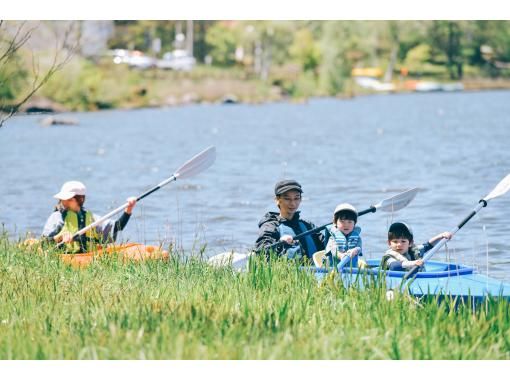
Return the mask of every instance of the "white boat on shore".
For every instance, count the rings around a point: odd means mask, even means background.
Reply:
[[[458,82],[445,83],[441,83],[433,81],[420,81],[416,83],[414,90],[417,92],[437,92],[442,91],[446,92],[461,91],[465,89],[462,83]]]

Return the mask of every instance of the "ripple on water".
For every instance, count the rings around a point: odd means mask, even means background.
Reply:
[[[202,189],[203,187],[200,185],[196,184],[184,183],[186,184],[181,184],[176,186],[177,189],[183,191],[198,191]]]
[[[163,237],[174,237],[185,247],[191,247],[199,233],[211,250],[252,245],[257,235],[257,223],[266,211],[275,211],[273,188],[275,182],[283,178],[294,178],[302,184],[305,191],[301,207],[304,217],[318,224],[328,221],[336,204],[346,201],[361,209],[414,187],[420,187],[420,191],[411,204],[394,214],[383,213],[369,214],[361,220],[366,247],[373,247],[373,255],[378,258],[384,250],[388,224],[397,218],[409,221],[419,239],[424,240],[443,230],[453,228],[506,173],[510,161],[508,117],[507,113],[508,91],[496,92],[389,96],[359,97],[348,102],[334,99],[314,100],[305,105],[273,104],[226,109],[220,106],[195,106],[129,111],[115,111],[79,114],[82,126],[75,128],[40,128],[32,116],[12,118],[0,137],[0,222],[21,233],[40,225],[39,232],[55,201],[51,197],[67,179],[81,179],[91,191],[88,203],[93,211],[105,212],[119,205],[127,196],[148,190],[169,173],[206,146],[215,145],[219,156],[213,166],[193,178],[180,180],[141,202],[123,234],[128,240],[154,242]],[[449,245],[459,257],[484,265],[485,256],[483,224],[489,245],[489,271],[501,275],[500,267],[510,260],[507,223],[510,198],[510,194],[493,201],[464,227]],[[45,206],[40,208],[27,206],[25,200]],[[480,140],[481,133],[489,134],[493,137]],[[198,229],[198,221],[206,226]]]

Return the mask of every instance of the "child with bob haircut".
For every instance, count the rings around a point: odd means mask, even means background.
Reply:
[[[388,244],[389,248],[382,257],[381,264],[382,269],[386,270],[401,271],[407,271],[415,266],[419,266],[421,272],[424,268],[423,256],[428,251],[440,240],[444,238],[450,240],[453,235],[449,232],[444,232],[433,237],[425,243],[421,245],[415,245],[413,239],[413,233],[411,228],[404,222],[396,222],[390,225],[388,232]]]

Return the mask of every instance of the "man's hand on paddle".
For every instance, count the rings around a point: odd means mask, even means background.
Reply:
[[[290,245],[292,245],[294,241],[294,238],[290,235],[283,235],[280,239],[280,241],[285,242]]]

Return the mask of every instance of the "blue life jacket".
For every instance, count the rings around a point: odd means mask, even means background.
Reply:
[[[362,243],[360,234],[362,229],[356,225],[352,232],[347,236],[346,236],[339,230],[334,226],[328,226],[327,229],[328,233],[334,238],[338,251],[345,252],[350,249],[357,247],[362,248],[361,243]],[[357,255],[362,256],[362,251]]]
[[[326,228],[327,231],[326,236],[330,235],[334,239],[336,244],[337,250],[343,253],[351,249],[358,247],[360,248],[360,252],[353,258],[351,258],[350,263],[346,264],[356,268],[358,264],[358,256],[362,256],[362,250],[361,229],[359,226],[355,226],[352,232],[346,237],[335,225],[331,225]],[[336,252],[331,252],[330,259],[330,265],[338,265],[338,259],[336,256]]]
[[[306,249],[306,254],[308,258],[312,258],[312,255],[318,250],[310,233],[304,237],[305,241]],[[298,259],[303,257],[303,253],[299,244],[297,244],[286,249],[286,254],[287,258],[292,259],[296,258]],[[289,235],[295,238],[296,234],[293,229],[289,226],[282,223],[278,227],[280,237],[285,235]],[[300,233],[306,232],[307,228],[303,222],[299,221]]]

